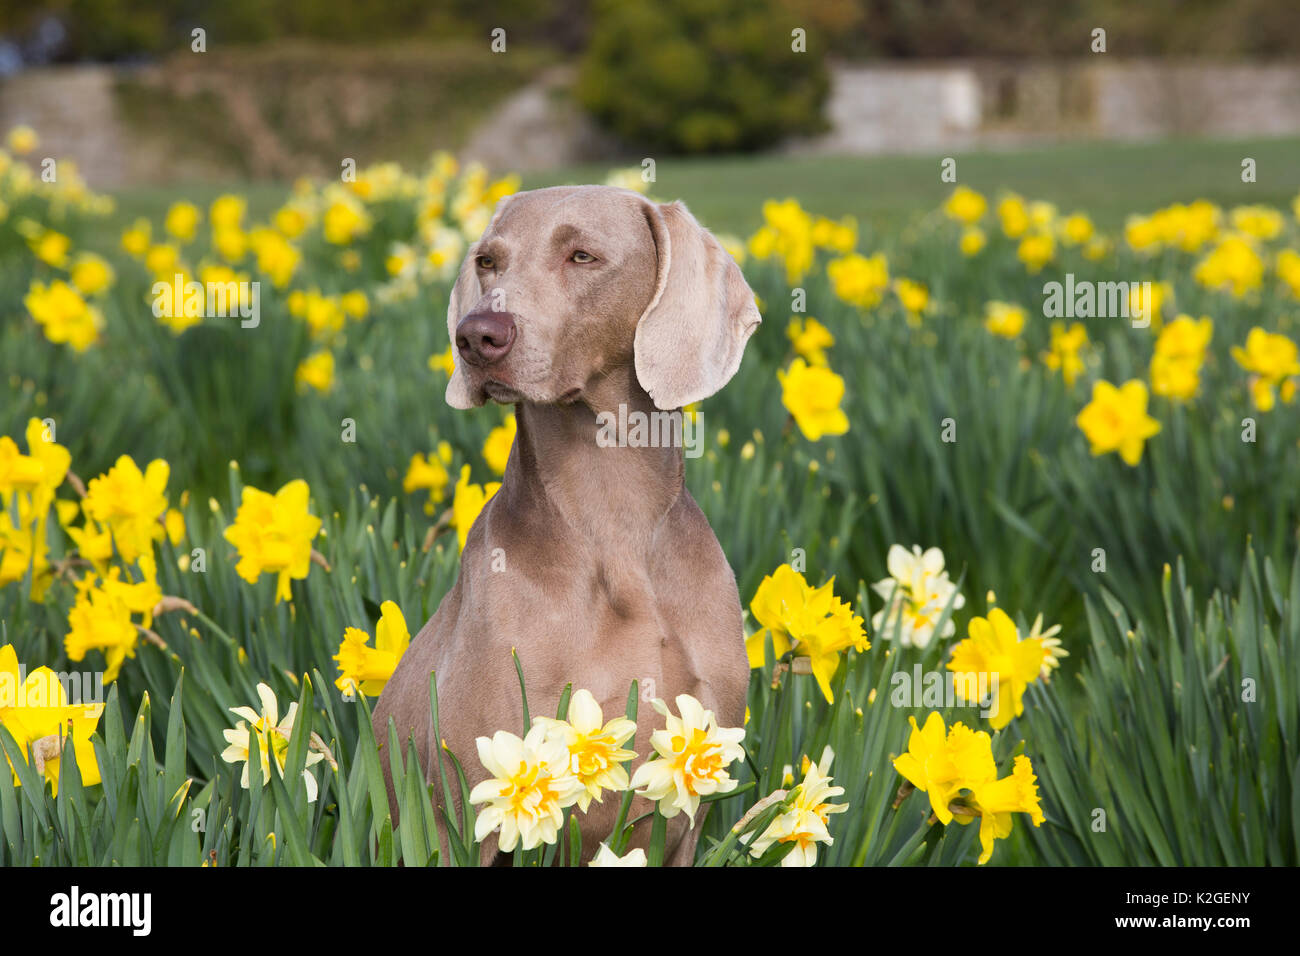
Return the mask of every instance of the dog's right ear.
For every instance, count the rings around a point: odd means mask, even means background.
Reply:
[[[462,360],[456,347],[456,329],[461,319],[471,311],[481,297],[480,288],[475,269],[478,246],[477,241],[469,246],[450,294],[447,315],[447,321],[454,367],[447,386],[445,397],[450,406],[461,410],[481,406],[485,399],[475,397],[468,386],[462,367]],[[508,195],[499,199],[485,233],[491,229],[512,196]]]

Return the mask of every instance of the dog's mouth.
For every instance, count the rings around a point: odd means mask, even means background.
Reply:
[[[557,403],[563,405],[571,405],[579,401],[584,393],[582,387],[573,387],[562,394],[557,398]]]
[[[489,379],[484,382],[482,388],[487,396],[501,404],[517,404],[523,400],[522,394],[515,389],[502,383]]]

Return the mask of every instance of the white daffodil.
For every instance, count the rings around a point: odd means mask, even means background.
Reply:
[[[831,748],[827,746],[818,764],[813,764],[805,756],[803,766],[804,778],[791,805],[776,818],[753,843],[750,850],[752,856],[759,857],[774,843],[794,842],[796,846],[781,861],[782,867],[810,867],[816,864],[818,843],[832,844],[833,840],[827,829],[829,814],[848,810],[848,804],[833,804],[828,801],[844,793],[844,788],[832,785],[832,779],[828,772],[833,755]]]
[[[541,722],[535,724],[523,740],[511,733],[499,731],[492,737],[478,737],[476,741],[480,761],[493,777],[476,785],[470,795],[471,804],[487,803],[478,813],[474,837],[480,841],[500,827],[499,849],[509,853],[518,845],[529,851],[542,843],[554,844],[563,821],[563,810],[576,802],[586,791],[580,780],[571,772],[569,753],[561,740],[547,736],[547,726]]]
[[[581,689],[573,694],[569,704],[567,722],[545,717],[534,718],[534,725],[540,723],[546,726],[549,737],[559,740],[568,750],[570,770],[583,785],[584,789],[577,802],[580,810],[586,812],[593,798],[600,803],[602,790],[621,792],[629,787],[629,778],[623,763],[634,758],[635,752],[621,748],[636,732],[636,723],[622,716],[604,723],[602,710],[589,690]]]
[[[684,693],[675,698],[681,717],[672,716],[663,700],[655,699],[651,705],[666,718],[666,728],[651,734],[651,744],[658,755],[636,769],[631,785],[650,800],[657,802],[660,813],[669,819],[684,811],[691,817],[691,827],[702,796],[730,792],[738,785],[725,768],[745,755],[740,744],[746,734],[743,728],[718,728],[713,712],[704,710],[699,701]]]
[[[893,640],[896,617],[900,643],[924,649],[931,642],[939,619],[951,598],[954,611],[964,606],[964,596],[960,594],[944,569],[944,556],[939,548],[931,548],[923,552],[919,546],[914,546],[910,552],[898,544],[891,546],[887,556],[887,566],[891,576],[872,585],[873,590],[886,600],[885,606],[872,617],[872,628],[887,640]],[[950,617],[940,635],[942,639],[955,634],[955,623]]]
[[[258,683],[257,689],[262,709],[261,715],[249,707],[229,708],[235,715],[243,718],[235,728],[222,731],[229,746],[222,752],[222,759],[229,763],[244,763],[240,785],[247,789],[250,784],[249,765],[251,733],[257,733],[263,784],[269,779],[272,754],[277,772],[282,775],[297,712],[297,702],[291,703],[283,721],[279,719],[278,702],[274,692],[264,683]],[[317,782],[308,769],[304,769],[303,773],[308,803],[314,802],[318,794]],[[309,768],[325,758],[320,752],[308,752],[304,767]]]
[[[594,858],[587,864],[592,867],[618,867],[622,868],[647,866],[647,858],[644,850],[637,848],[630,851],[622,857],[617,857],[607,844],[602,843],[600,849]]]

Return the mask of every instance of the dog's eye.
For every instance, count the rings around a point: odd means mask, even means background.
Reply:
[[[582,264],[596,261],[596,257],[582,250],[579,250],[574,252],[570,258],[571,261]]]
[[[495,266],[495,261],[491,256],[483,255],[476,256],[476,263],[479,268],[486,269],[493,269]]]

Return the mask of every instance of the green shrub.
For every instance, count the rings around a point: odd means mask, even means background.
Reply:
[[[829,86],[819,51],[793,52],[791,32],[798,24],[772,0],[668,0],[664,2],[638,2],[600,4],[578,82],[577,97],[597,120],[632,145],[690,153],[753,150],[796,134],[810,134],[824,128],[820,110]]]

